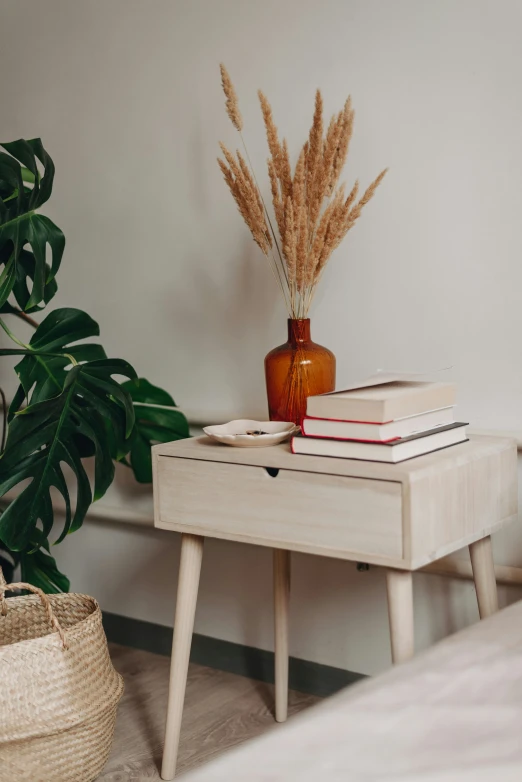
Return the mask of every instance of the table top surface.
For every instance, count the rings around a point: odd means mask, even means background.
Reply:
[[[397,782],[518,782],[522,777],[522,741],[519,734],[522,721],[522,601],[443,641],[410,662],[348,689],[300,715],[262,737],[224,755],[186,777],[187,782],[302,782],[374,782],[392,779]]]
[[[205,436],[192,438],[160,444],[153,447],[154,454],[158,456],[184,458],[225,463],[233,465],[252,465],[280,469],[392,481],[407,484],[416,479],[434,473],[444,472],[469,462],[511,450],[516,460],[516,440],[508,438],[477,435],[470,435],[468,442],[456,445],[396,464],[392,464],[358,460],[292,454],[289,443],[263,448],[239,448],[220,444]]]

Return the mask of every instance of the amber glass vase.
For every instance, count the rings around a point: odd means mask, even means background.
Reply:
[[[310,319],[288,319],[288,341],[268,353],[265,359],[265,372],[270,420],[281,421],[292,421],[300,426],[306,413],[306,397],[333,391],[335,387],[336,361],[334,354],[328,349],[312,342],[310,332]]]

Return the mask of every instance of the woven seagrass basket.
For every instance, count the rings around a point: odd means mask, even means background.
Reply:
[[[6,585],[0,568],[0,782],[90,782],[98,776],[108,757],[113,737],[117,706],[123,692],[123,680],[115,670],[110,659],[98,604],[93,598],[79,594],[65,594],[47,595],[30,584],[20,583]],[[28,596],[4,598],[7,589],[23,589],[35,593]]]

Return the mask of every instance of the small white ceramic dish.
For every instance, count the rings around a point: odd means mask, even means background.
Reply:
[[[210,437],[221,443],[238,447],[266,447],[283,442],[299,431],[299,427],[291,422],[261,421],[241,419],[232,421],[226,424],[206,427],[202,430]]]

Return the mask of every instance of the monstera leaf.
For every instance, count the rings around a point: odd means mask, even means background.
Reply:
[[[130,464],[137,480],[142,483],[150,483],[152,479],[151,447],[154,443],[163,442],[185,438],[189,436],[188,422],[183,413],[175,408],[175,403],[172,397],[165,391],[153,385],[143,378],[137,378],[121,384],[123,388],[128,391],[134,403],[135,413],[135,426],[130,441]]]
[[[50,554],[50,549],[48,541],[41,538],[39,542],[39,547],[28,552],[23,552],[19,558],[21,569],[21,580],[26,583],[30,583],[48,593],[68,592],[70,588],[70,582],[68,578],[59,571],[55,560]]]
[[[12,291],[16,302],[23,311],[30,313],[41,310],[56,294],[57,286],[56,280],[50,276],[51,268],[46,262],[45,266],[46,280],[41,305],[30,306],[31,291],[37,267],[35,256],[30,252],[24,249],[20,254],[16,268],[16,277]],[[8,241],[0,250],[0,264],[5,264],[9,259],[11,252],[11,247]],[[16,313],[16,309],[7,300],[0,309],[0,313]]]
[[[15,368],[20,383],[9,408],[6,447],[0,446],[0,566],[11,581],[15,567],[20,566],[23,580],[35,584],[47,592],[69,590],[69,583],[50,554],[48,538],[55,521],[52,494],[62,495],[66,516],[58,542],[81,525],[91,502],[102,496],[114,478],[114,460],[129,463],[139,481],[151,481],[151,444],[188,436],[188,424],[169,394],[142,379],[138,380],[132,367],[125,361],[108,358],[100,345],[86,340],[99,336],[98,324],[83,311],[64,307],[51,312],[37,327],[28,345],[15,336],[1,317],[0,325],[15,345],[0,349],[0,356],[21,356]],[[0,159],[0,313],[21,317],[35,326],[27,314],[44,308],[57,291],[55,276],[61,264],[65,241],[62,231],[48,218],[36,212],[51,196],[55,166],[38,138],[1,144]],[[94,476],[92,487],[84,466],[84,457],[93,457]]]
[[[0,498],[17,486],[19,492],[0,516],[0,538],[11,550],[22,551],[29,547],[40,522],[43,536],[47,539],[54,522],[51,494],[53,486],[62,495],[65,505],[65,523],[58,542],[67,534],[80,528],[91,501],[101,498],[113,480],[114,471],[106,423],[111,427],[113,434],[123,447],[134,427],[134,409],[130,396],[112,376],[117,375],[133,379],[136,373],[127,362],[119,359],[103,359],[73,366],[67,373],[63,389],[57,396],[31,404],[18,412],[10,422],[5,450],[0,460]],[[94,498],[75,438],[79,434],[92,443],[95,463]],[[74,513],[63,468],[64,464],[68,466],[75,477],[77,489]]]
[[[0,145],[8,154],[0,151],[0,263],[4,264],[0,278],[0,307],[4,306],[12,292],[22,310],[31,311],[50,299],[56,290],[52,283],[61,263],[65,242],[64,234],[50,219],[36,212],[51,196],[54,176],[54,165],[39,139],[21,140]],[[46,262],[47,248],[50,248],[51,256],[50,268]],[[25,184],[24,179],[32,182],[31,188]],[[40,174],[38,162],[44,170]]]
[[[18,411],[26,398],[30,400],[31,404],[51,398],[62,391],[67,375],[66,367],[70,366],[73,359],[78,363],[106,359],[106,354],[101,345],[95,343],[71,344],[80,340],[99,335],[99,326],[91,317],[81,310],[70,308],[62,308],[53,311],[44,319],[33,334],[28,346],[28,350],[6,349],[0,353],[25,353],[24,358],[16,365],[15,370],[20,381],[20,385],[12,401],[9,412],[10,418]]]

